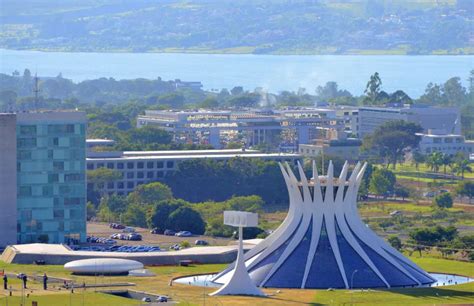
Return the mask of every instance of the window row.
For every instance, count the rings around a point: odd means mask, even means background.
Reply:
[[[93,163],[87,163],[87,169],[90,170],[101,168],[118,169],[157,169],[167,168],[169,169],[174,168],[176,162],[172,161],[148,161],[146,162],[142,161],[137,162],[111,162],[103,163],[105,162]]]

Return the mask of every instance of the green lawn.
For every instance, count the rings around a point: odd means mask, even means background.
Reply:
[[[360,305],[417,305],[450,304],[474,304],[474,284],[457,285],[439,288],[427,288],[359,291],[341,290],[329,291],[321,290],[281,289],[282,290],[268,289],[263,290],[271,296],[267,298],[239,297],[234,296],[220,297],[210,297],[206,295],[216,289],[175,284],[169,287],[169,280],[173,277],[201,273],[208,273],[222,270],[227,265],[198,265],[190,267],[165,266],[161,267],[149,267],[157,275],[153,277],[109,277],[99,278],[97,282],[105,283],[118,282],[132,282],[136,284],[132,289],[170,296],[181,305],[289,305],[351,304],[351,300]],[[53,289],[46,292],[40,289],[41,283],[30,283],[33,290],[25,305],[31,305],[31,301],[38,301],[40,306],[45,305],[89,305],[93,306],[106,305],[136,305],[140,302],[94,292],[90,289],[86,291],[79,289],[73,294],[64,290]],[[415,262],[428,271],[458,274],[474,277],[474,263],[470,263],[443,259],[411,257]],[[51,276],[60,276],[90,283],[94,281],[94,277],[82,277],[72,276],[60,266],[11,265],[0,262],[0,269],[4,269],[8,272],[42,273],[46,272]],[[8,298],[8,305],[20,305],[20,282],[13,279],[11,283],[15,289],[14,296]],[[7,299],[0,289],[0,306],[6,305]]]
[[[391,170],[398,174],[416,178],[419,176],[423,178],[429,173],[434,173],[440,175],[444,175],[444,168],[442,167],[440,168],[438,173],[436,173],[429,168],[426,164],[419,164],[418,171],[412,163],[404,163],[402,164],[398,164],[394,171],[390,166],[390,170]],[[466,172],[464,175],[465,178],[472,179],[474,178],[474,173],[470,173]],[[453,174],[449,166],[446,169],[446,174],[451,176]],[[435,181],[444,180],[446,179],[438,179]],[[454,175],[458,176],[455,173]]]

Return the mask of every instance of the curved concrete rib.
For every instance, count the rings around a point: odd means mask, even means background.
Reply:
[[[365,249],[365,245],[372,250],[399,271],[408,277],[406,284],[421,284],[420,275],[412,271],[409,267],[432,279],[428,274],[381,239],[363,223],[357,210],[357,194],[363,179],[367,164],[357,163],[348,179],[349,163],[345,163],[337,180],[334,179],[334,165],[330,160],[327,171],[327,175],[320,177],[314,160],[312,166],[312,177],[309,181],[301,164],[297,165],[299,176],[298,180],[288,163],[279,165],[288,191],[290,204],[288,214],[282,224],[268,237],[245,255],[245,263],[249,271],[253,268],[258,267],[260,273],[258,286],[265,286],[273,284],[278,271],[288,264],[288,259],[297,249],[310,227],[312,228],[307,257],[304,261],[304,271],[302,276],[300,269],[297,275],[293,275],[295,287],[307,288],[311,278],[326,277],[322,275],[314,275],[310,273],[313,265],[328,264],[321,262],[314,262],[324,222],[326,228],[326,233],[337,267],[345,288],[352,286],[349,282],[350,274],[344,267],[345,262],[351,260],[339,247],[339,238],[343,238],[352,249],[378,278],[385,287],[390,289],[391,285],[382,271],[387,271],[377,265]],[[227,269],[220,273],[214,280],[222,279],[234,269],[232,264]],[[278,258],[273,258],[269,266],[267,261],[263,262],[278,249],[284,250],[278,253]],[[262,261],[267,267],[260,269]],[[333,288],[340,287],[340,283],[334,284]],[[292,268],[286,270],[291,274]]]

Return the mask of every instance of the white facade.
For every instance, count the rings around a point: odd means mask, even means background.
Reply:
[[[348,178],[350,165],[346,162],[339,177],[335,177],[332,162],[330,162],[326,176],[319,176],[314,161],[312,178],[307,179],[303,168],[298,164],[299,180],[294,174],[289,165],[280,166],[288,189],[290,205],[287,217],[275,231],[263,241],[245,254],[245,264],[252,280],[259,287],[293,288],[376,288],[409,287],[428,285],[436,280],[389,245],[368,228],[362,221],[357,211],[357,193],[363,177],[366,165],[357,164]],[[234,265],[231,265],[212,280],[218,283],[226,283],[234,270]]]
[[[465,137],[461,135],[451,134],[435,135],[437,134],[416,134],[422,138],[419,145],[419,151],[423,154],[428,155],[434,152],[440,152],[447,155],[455,155],[459,152],[463,153],[467,157],[474,152],[474,141],[465,140]]]
[[[230,149],[228,150],[193,150],[171,151],[136,151],[114,152],[88,152],[87,163],[87,170],[93,170],[99,168],[104,168],[114,169],[122,174],[122,178],[115,182],[110,182],[103,186],[106,192],[124,195],[131,192],[139,185],[161,180],[167,175],[173,172],[178,168],[178,164],[183,161],[197,159],[227,160],[235,157],[250,158],[255,158],[270,161],[286,161],[293,164],[301,158],[298,154],[280,153],[262,153],[252,150],[242,150]],[[88,188],[93,188],[94,186],[88,184]]]
[[[64,266],[65,269],[71,271],[72,273],[79,274],[99,275],[106,274],[122,274],[130,272],[128,271],[143,269],[144,265],[138,261],[125,259],[109,258],[96,258],[94,259],[86,259],[78,260],[66,263]]]
[[[349,141],[333,141],[321,142],[314,144],[305,144],[299,145],[299,152],[302,156],[307,157],[313,158],[320,157],[321,155],[333,157],[338,157],[345,160],[354,161],[359,159],[361,142],[357,140],[353,142]]]

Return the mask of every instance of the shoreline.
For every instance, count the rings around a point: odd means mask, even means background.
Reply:
[[[143,51],[123,50],[119,49],[97,50],[84,51],[82,50],[71,50],[43,48],[34,48],[16,49],[0,47],[0,51],[18,51],[52,53],[89,53],[104,54],[108,53],[115,54],[185,54],[208,55],[241,55],[264,56],[414,56],[412,57],[423,56],[474,56],[474,52],[465,54],[455,53],[449,53],[449,51],[443,50],[438,50],[444,52],[437,52],[416,54],[412,54],[404,52],[399,52],[402,50],[353,50],[358,52],[333,53],[319,52],[287,52],[283,51],[279,52],[260,53],[250,52],[240,52],[234,49],[238,49],[240,48],[226,49],[177,49],[173,48],[165,49],[159,49]]]

